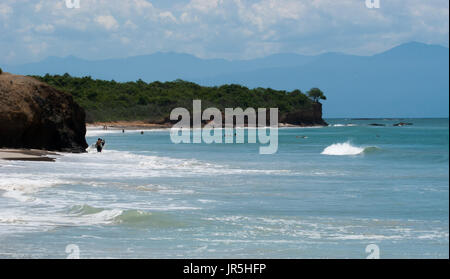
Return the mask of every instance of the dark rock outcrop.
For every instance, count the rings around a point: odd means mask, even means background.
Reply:
[[[71,95],[57,90],[46,84],[31,77],[14,75],[7,73],[0,74],[0,147],[16,148],[39,149],[54,151],[73,152],[75,153],[84,152],[88,146],[85,139],[86,130],[85,121],[85,112],[79,105],[75,103]]]
[[[291,112],[287,112],[279,111],[278,122],[282,124],[286,124],[294,126],[302,126],[306,127],[311,126],[328,126],[328,124],[323,120],[322,115],[322,103],[313,103],[310,107],[304,108]],[[166,117],[166,118],[155,124],[164,124],[170,126],[176,124],[181,118],[180,116],[178,120],[170,120],[170,117]],[[266,126],[270,126],[270,108],[267,108],[266,113]],[[225,127],[226,118],[225,114],[222,110],[222,126]],[[201,122],[202,126],[210,122],[213,118],[210,120],[202,120]],[[191,128],[193,125],[192,110],[190,112],[191,116],[190,122]],[[244,125],[247,126],[248,122],[248,118],[244,116]],[[256,124],[259,124],[258,117],[256,117]],[[236,126],[236,120],[234,119],[233,125]],[[255,110],[257,111],[257,107]]]
[[[397,127],[400,126],[400,127],[403,126],[409,126],[413,125],[413,123],[409,123],[402,122],[398,123],[392,125]]]
[[[314,103],[309,109],[305,109],[287,113],[283,115],[282,113],[279,117],[279,122],[284,123],[301,126],[327,126],[328,124],[323,120],[322,115],[322,103]]]

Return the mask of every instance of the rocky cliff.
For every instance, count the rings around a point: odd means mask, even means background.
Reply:
[[[322,117],[322,103],[316,102],[307,107],[292,111],[293,112],[285,112],[279,111],[278,116],[278,123],[282,126],[286,125],[306,127],[315,126],[329,126]],[[171,120],[167,117],[157,124],[169,126],[169,127],[176,123],[181,119],[175,120]],[[270,117],[270,108],[267,108],[266,113],[266,126],[271,126]],[[222,110],[222,126],[225,127],[226,115]],[[204,125],[210,122],[210,120],[203,120],[200,122]],[[247,117],[244,117],[244,124],[247,125],[248,119]],[[191,116],[190,122],[191,128],[193,125],[193,120]],[[258,118],[256,115],[256,124],[259,125]],[[234,120],[233,124],[236,125],[236,120]],[[190,112],[192,116],[192,111],[190,111]]]
[[[75,152],[75,153],[84,152],[88,146],[85,139],[86,130],[85,121],[85,112],[79,105],[75,103],[71,95],[65,93],[57,90],[42,82],[30,77],[14,75],[7,73],[2,73],[0,76],[0,147],[17,148],[43,149],[52,151]]]
[[[322,103],[315,103],[310,107],[312,108],[296,111],[290,112],[280,116],[279,123],[285,123],[294,125],[305,126],[327,126],[328,124],[323,120],[322,115]]]

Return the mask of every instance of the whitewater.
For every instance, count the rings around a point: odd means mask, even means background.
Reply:
[[[272,155],[259,155],[257,144],[171,144],[169,130],[128,131],[88,129],[87,140],[90,145],[99,137],[106,138],[107,146],[102,154],[91,150],[84,154],[54,154],[55,162],[0,161],[0,258],[67,258],[66,246],[73,245],[79,246],[81,258],[366,258],[366,245],[377,244],[384,258],[448,258],[449,244],[449,192],[449,140],[448,119],[407,119],[415,125],[406,127],[393,127],[394,120],[378,120],[384,127],[368,126],[372,122],[360,120],[329,119],[330,126],[315,128],[288,128],[279,130],[279,151]]]

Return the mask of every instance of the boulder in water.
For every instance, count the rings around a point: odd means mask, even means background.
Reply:
[[[393,126],[406,126],[413,125],[413,123],[400,122],[400,123],[393,124]]]
[[[77,153],[84,152],[88,146],[85,139],[86,130],[85,121],[85,112],[78,104],[74,102],[73,97],[31,77],[15,75],[3,72],[0,76],[0,148],[15,148],[38,149],[54,151],[72,152]]]

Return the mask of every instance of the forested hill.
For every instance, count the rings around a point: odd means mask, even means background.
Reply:
[[[121,83],[113,81],[97,80],[87,77],[80,78],[72,77],[68,74],[62,75],[52,75],[34,76],[34,77],[56,88],[73,95],[76,102],[82,106],[86,111],[88,122],[104,121],[137,120],[147,121],[151,123],[163,123],[168,121],[170,113],[174,107],[182,107],[192,110],[192,100],[197,99],[202,100],[202,109],[209,107],[216,107],[223,111],[224,108],[233,108],[240,107],[244,109],[248,107],[259,108],[279,108],[279,116],[280,122],[301,125],[323,125],[321,104],[311,99],[299,90],[295,90],[290,92],[275,90],[268,88],[258,88],[252,89],[234,84],[217,87],[207,87],[180,80],[169,82],[157,82],[147,83],[141,80],[134,82],[125,82]]]

